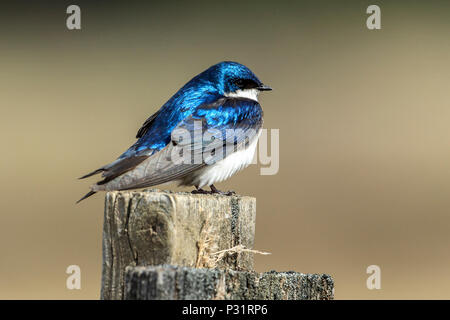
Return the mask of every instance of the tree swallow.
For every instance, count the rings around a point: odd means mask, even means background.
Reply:
[[[226,61],[212,66],[189,81],[177,92],[155,113],[147,119],[137,133],[138,140],[116,160],[80,178],[83,179],[102,172],[102,180],[91,186],[91,190],[80,201],[100,191],[124,190],[148,187],[171,182],[184,186],[195,186],[193,193],[223,193],[215,188],[214,183],[224,181],[250,164],[253,158],[263,122],[263,112],[258,102],[259,91],[273,90],[268,86],[264,85],[249,68],[239,63]],[[211,191],[202,190],[203,186],[210,186]]]

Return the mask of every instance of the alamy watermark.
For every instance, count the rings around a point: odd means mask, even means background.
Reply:
[[[366,285],[369,290],[380,289],[381,289],[381,270],[379,266],[377,265],[371,265],[367,267],[366,272],[368,274],[372,274],[367,278],[366,282]]]
[[[71,265],[67,267],[66,272],[66,273],[70,275],[67,277],[66,284],[66,288],[70,290],[75,290],[73,289],[80,290],[81,288],[81,270],[79,266],[77,265]]]
[[[70,30],[80,30],[81,28],[81,10],[79,6],[77,5],[71,5],[67,7],[66,12],[67,14],[71,14],[67,17],[66,22],[66,27]]]
[[[248,164],[256,164],[259,162],[265,166],[260,168],[260,175],[275,175],[279,169],[279,129],[270,129],[270,150],[269,147],[269,131],[266,129],[228,129],[224,130],[212,129],[203,130],[204,123],[200,120],[196,120],[189,125],[189,130],[182,126],[178,127],[172,131],[171,137],[172,147],[170,159],[174,164],[203,164],[212,165],[219,161],[238,153],[238,162],[245,162]],[[257,148],[258,136],[259,138],[259,148]]]
[[[369,30],[377,30],[381,29],[381,10],[379,6],[377,5],[370,5],[369,7],[368,5],[366,12],[368,14],[372,14],[367,18],[366,22],[366,25]]]

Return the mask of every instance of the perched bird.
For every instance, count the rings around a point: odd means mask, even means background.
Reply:
[[[147,119],[137,133],[138,140],[116,160],[80,178],[83,179],[102,172],[102,180],[91,186],[91,191],[78,201],[85,199],[99,191],[126,190],[153,186],[174,181],[179,185],[196,187],[193,193],[223,193],[215,188],[214,183],[223,181],[250,164],[253,158],[263,122],[263,112],[258,102],[259,91],[273,90],[262,83],[250,69],[240,63],[225,61],[212,66],[189,81],[177,92],[155,113]],[[174,155],[179,158],[184,156],[189,161],[174,161]],[[203,186],[210,186],[211,191],[202,190]]]

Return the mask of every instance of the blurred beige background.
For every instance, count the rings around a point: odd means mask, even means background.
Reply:
[[[450,6],[445,1],[312,1],[282,2],[272,1],[169,4],[100,1],[95,5],[78,0],[82,13],[82,31],[68,31],[65,25],[67,1],[50,1],[32,4],[20,0],[13,6],[3,6],[0,15],[0,65],[0,141],[3,152],[0,162],[2,174],[0,228],[0,299],[99,299],[101,271],[101,236],[103,213],[103,194],[97,195],[75,206],[75,201],[83,195],[92,181],[77,181],[77,177],[114,159],[134,142],[135,133],[145,119],[156,110],[189,79],[211,65],[223,60],[234,60],[247,65],[275,91],[263,95],[260,100],[265,112],[265,128],[280,128],[280,172],[273,176],[260,176],[258,166],[253,166],[219,186],[258,198],[256,249],[272,252],[270,256],[256,256],[256,270],[294,270],[307,273],[330,273],[335,279],[336,299],[450,298],[450,215],[449,81],[450,63]],[[370,31],[365,26],[367,5],[376,3],[382,7],[382,30]],[[80,265],[82,273],[82,290],[66,290],[66,267],[72,264]],[[380,265],[382,273],[382,290],[366,289],[366,267],[373,264]]]

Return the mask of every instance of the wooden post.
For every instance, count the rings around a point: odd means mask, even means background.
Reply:
[[[119,192],[110,192],[106,193],[103,239],[103,261],[101,299],[333,299],[333,279],[328,275],[273,271],[260,274],[253,272],[253,249],[255,233],[256,199],[243,196],[197,195],[155,190],[146,190],[138,192],[129,191]]]
[[[190,193],[177,193],[155,190],[146,190],[139,192],[126,191],[122,192],[108,192],[106,196],[103,235],[103,258],[101,299],[124,299],[124,289],[125,268],[129,266],[170,264],[198,268],[212,268],[242,270],[253,270],[253,254],[248,252],[226,255],[218,259],[216,252],[239,246],[252,249],[254,244],[256,207],[256,200],[252,197],[212,195],[194,195]]]
[[[333,280],[330,276],[323,274],[305,274],[294,272],[277,272],[273,271],[260,274],[255,272],[211,269],[199,269],[184,267],[167,266],[127,267],[126,278],[125,298],[132,300],[208,300],[212,299],[227,300],[333,300]]]

